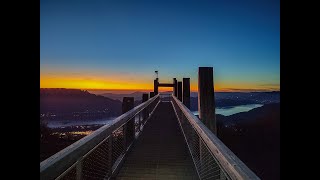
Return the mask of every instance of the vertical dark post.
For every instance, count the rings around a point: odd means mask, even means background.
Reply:
[[[148,116],[148,107],[144,109],[143,112],[143,117],[142,115],[143,119],[142,122],[143,120],[143,125],[148,117],[147,114]],[[147,101],[149,97],[148,98],[148,94],[143,94],[142,97],[142,103],[146,102]]]
[[[176,78],[173,78],[173,86],[174,84],[173,88],[173,92],[175,97],[177,97],[177,82]]]
[[[142,103],[147,101],[149,97],[147,93],[143,93],[145,94],[142,94]]]
[[[135,118],[133,118],[127,122],[124,127],[125,137],[125,151],[129,145],[130,145],[134,138],[135,134],[135,126],[134,122]],[[125,113],[132,109],[133,109],[134,105],[134,97],[123,97],[122,108],[122,113]]]
[[[179,96],[177,96],[180,101],[182,101],[182,82],[180,81],[178,81],[178,86],[177,90],[178,88],[177,95]]]
[[[154,97],[155,95],[155,93],[154,92],[150,92],[150,98]]]
[[[183,78],[183,85],[182,83],[183,87],[183,103],[186,107],[190,109],[190,78]]]
[[[122,108],[122,112],[123,114],[127,112],[132,109],[133,109],[134,105],[134,97],[123,97]]]
[[[213,67],[199,67],[198,76],[198,103],[199,117],[204,124],[215,134],[217,134],[216,124],[215,109],[214,85],[213,82]]]
[[[157,95],[158,93],[158,86],[159,82],[158,84],[158,79],[157,77],[154,81],[154,94]]]

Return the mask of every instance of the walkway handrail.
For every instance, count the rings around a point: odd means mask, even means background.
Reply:
[[[147,110],[150,104],[153,103],[151,106],[155,106],[156,101],[159,100],[159,95],[156,95],[145,102],[141,104],[129,111],[114,119],[112,123],[105,125],[100,128],[96,130],[91,134],[82,138],[78,141],[67,147],[45,160],[40,163],[40,179],[52,179],[56,178],[66,171],[69,168],[79,161],[89,152],[101,143],[107,138],[112,135],[112,133],[132,119],[132,117],[134,121],[136,114],[141,113],[145,109]],[[152,111],[152,109],[149,110]]]
[[[227,146],[200,121],[180,100],[179,101],[176,97],[172,96],[173,100],[173,106],[177,114],[176,106],[178,107],[196,132],[200,137],[210,152],[218,162],[219,165],[227,175],[231,179],[261,179],[245,165]],[[190,146],[189,149],[190,151]]]

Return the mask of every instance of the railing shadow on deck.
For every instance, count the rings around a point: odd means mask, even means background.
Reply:
[[[109,179],[119,170],[119,164],[121,164],[127,151],[131,148],[133,143],[139,136],[148,120],[156,108],[160,101],[159,95],[157,95],[129,111],[114,119],[112,123],[104,126],[98,129],[91,134],[83,138],[45,160],[40,163],[40,179],[99,179]],[[134,129],[130,129],[129,123],[134,123]]]

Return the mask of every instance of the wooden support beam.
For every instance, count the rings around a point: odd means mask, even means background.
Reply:
[[[178,94],[178,98],[181,102],[182,100],[182,82],[180,81],[179,80],[177,86],[178,84],[177,88],[178,86],[177,90],[178,88],[177,96]]]
[[[142,103],[147,101],[149,99],[149,95],[147,93],[143,93],[142,96]]]
[[[190,78],[183,78],[183,92],[182,94],[183,96],[182,101],[183,99],[183,104],[188,108],[190,109]]]
[[[215,109],[214,85],[213,80],[213,67],[199,67],[198,76],[198,103],[199,117],[204,124],[215,134],[217,134],[216,122]]]
[[[176,78],[173,78],[173,85],[174,83],[173,90],[173,94],[176,98],[177,96],[177,82]]]
[[[166,83],[160,83],[159,82],[158,87],[174,87],[174,84]]]
[[[159,84],[158,79],[157,77],[154,81],[154,95],[157,95],[158,93],[158,88]]]

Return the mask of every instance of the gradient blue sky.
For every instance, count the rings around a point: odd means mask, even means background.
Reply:
[[[91,0],[85,1],[77,0],[73,1],[63,0],[40,0],[40,87],[68,87],[73,82],[78,81],[70,87],[111,89],[124,87],[129,84],[129,87],[142,87],[147,89],[153,86],[154,71],[159,70],[160,81],[171,81],[174,76],[179,80],[183,77],[190,77],[193,91],[197,85],[197,67],[202,66],[214,66],[214,74],[215,88],[222,90],[280,90],[280,1],[265,0],[257,1],[240,0],[182,1],[163,0],[159,1],[120,0],[104,1]],[[117,85],[108,86],[113,83]]]

